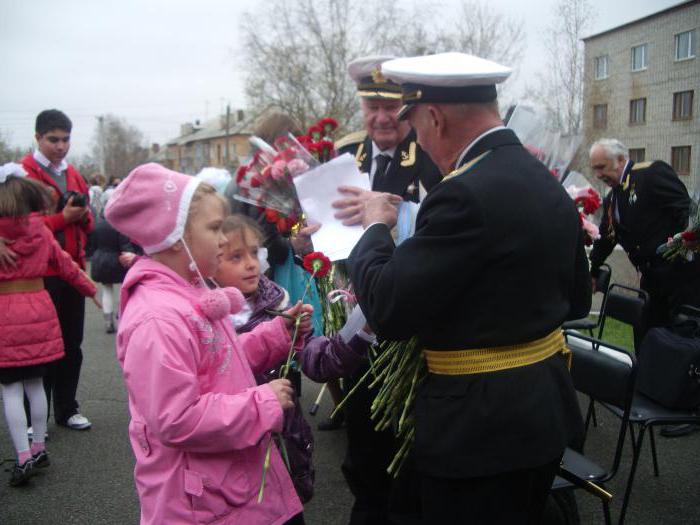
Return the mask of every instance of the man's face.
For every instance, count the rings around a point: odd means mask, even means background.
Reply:
[[[35,136],[39,150],[53,165],[59,165],[66,156],[70,148],[70,133],[59,129],[54,129],[42,135],[37,133]]]
[[[627,160],[621,156],[611,160],[607,155],[605,150],[599,146],[595,146],[591,152],[590,159],[591,168],[596,178],[612,188],[617,187],[620,183],[621,177]]]
[[[363,98],[361,103],[363,114],[364,126],[369,136],[382,151],[395,147],[407,136],[410,131],[410,126],[407,122],[398,120],[396,116],[402,105],[401,100],[387,99],[367,99]]]

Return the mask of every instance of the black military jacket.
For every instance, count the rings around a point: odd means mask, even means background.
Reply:
[[[620,185],[611,190],[604,200],[603,216],[600,227],[601,238],[594,243],[591,255],[591,272],[596,275],[599,268],[618,243],[624,248],[633,264],[643,271],[647,264],[658,258],[656,254],[656,249],[670,237],[686,228],[688,221],[690,201],[685,185],[681,182],[671,166],[661,161],[634,164],[630,162],[622,176]],[[619,214],[619,221],[615,215],[616,206]]]
[[[498,130],[473,145],[462,164],[486,154],[467,172],[447,178],[429,192],[419,209],[415,235],[396,248],[386,225],[372,225],[364,234],[350,255],[351,274],[363,312],[379,337],[402,340],[417,335],[427,350],[455,350],[499,346],[533,341],[558,328],[566,320],[586,316],[591,304],[591,285],[578,214],[572,200],[545,167],[524,149],[512,130]],[[581,418],[575,393],[563,358],[558,355],[533,365],[493,373],[453,376],[429,374],[416,399],[416,439],[414,451],[417,469],[433,476],[457,478],[482,476],[542,465],[555,459],[581,430]]]
[[[382,179],[383,183],[373,185],[372,189],[376,191],[387,192],[399,195],[408,201],[419,202],[419,183],[428,191],[438,183],[442,177],[437,167],[417,143],[415,131],[413,129],[398,146],[387,171],[386,177]],[[339,154],[350,153],[356,157],[360,171],[370,173],[373,156],[372,141],[369,136],[363,133],[354,134],[355,139],[348,142],[340,140],[338,150]]]

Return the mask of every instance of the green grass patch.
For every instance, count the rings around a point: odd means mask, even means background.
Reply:
[[[602,340],[629,350],[630,352],[634,352],[634,346],[633,331],[631,326],[610,318],[606,318],[604,330],[601,338]],[[597,336],[597,331],[594,331],[594,335]],[[597,320],[594,316],[590,318]]]

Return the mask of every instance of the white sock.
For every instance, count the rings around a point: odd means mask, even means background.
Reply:
[[[107,315],[114,313],[114,301],[113,284],[102,284],[102,299],[103,313]]]
[[[9,384],[1,384],[5,416],[13,444],[17,453],[29,450],[29,442],[27,434],[27,430],[26,417],[24,407],[24,392],[23,383],[21,381]],[[46,405],[46,399],[44,393],[44,402]],[[46,417],[46,412],[43,416]]]
[[[48,407],[46,395],[43,384],[43,378],[32,378],[24,381],[24,390],[30,403],[31,413],[31,421],[33,429],[33,443],[44,443],[47,427]]]

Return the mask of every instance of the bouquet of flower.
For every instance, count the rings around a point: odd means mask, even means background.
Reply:
[[[595,213],[601,206],[601,198],[597,191],[592,188],[585,180],[583,176],[573,171],[573,176],[567,177],[567,183],[565,183],[565,187],[569,195],[574,201],[579,211],[580,222],[586,235],[584,241],[587,246],[592,245],[594,241],[600,238],[599,228],[590,220],[587,217]],[[584,186],[577,186],[574,182],[578,182],[577,178],[583,182]]]
[[[418,338],[414,337],[407,341],[383,341],[370,361],[370,368],[336,408],[331,418],[338,412],[361,385],[367,384],[369,389],[377,389],[371,408],[371,419],[376,422],[374,430],[378,431],[393,428],[396,436],[401,444],[387,469],[388,473],[396,477],[402,466],[415,439],[415,422],[413,413],[417,389],[427,375],[427,365]]]
[[[257,137],[251,138],[251,143],[256,150],[250,163],[240,166],[236,174],[236,186],[235,199],[263,208],[267,222],[274,223],[281,234],[290,234],[302,219],[302,212],[292,179],[323,162],[331,159],[335,153],[330,135],[337,127],[336,121],[330,118],[324,118],[309,129],[309,134],[297,137],[290,135],[278,137],[271,146]]]
[[[682,258],[687,261],[693,261],[697,256],[700,251],[700,193],[695,199],[691,200],[691,210],[688,228],[682,232],[676,234],[668,239],[668,241],[657,248],[657,253],[670,260],[678,258]]]

